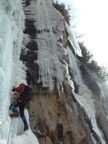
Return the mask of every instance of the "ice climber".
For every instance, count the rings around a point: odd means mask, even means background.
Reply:
[[[24,124],[24,131],[28,129],[28,125],[27,120],[24,114],[24,110],[25,106],[27,103],[32,97],[32,86],[30,85],[26,85],[22,83],[23,84],[21,84],[17,87],[12,89],[13,94],[14,93],[18,93],[16,94],[18,95],[15,101],[10,105],[9,109],[13,111],[14,113],[9,115],[12,117],[18,117],[20,113],[20,116]],[[19,111],[18,113],[17,107],[19,107]]]

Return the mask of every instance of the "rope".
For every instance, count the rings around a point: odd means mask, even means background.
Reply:
[[[11,119],[9,131],[7,142],[7,144],[9,144],[9,140],[10,136],[11,128],[12,119]]]
[[[0,126],[1,129],[2,125],[4,125],[4,124],[7,120],[9,116],[6,117],[6,118]]]
[[[7,140],[7,144],[9,144],[9,140],[11,128],[11,124],[12,120],[11,120],[10,124],[8,137]],[[0,126],[0,128],[4,125],[7,120],[9,116],[6,117],[6,118]]]

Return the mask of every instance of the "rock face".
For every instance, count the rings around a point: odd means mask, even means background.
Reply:
[[[104,123],[107,124],[107,120],[105,115],[102,109],[102,105],[101,100],[94,103],[94,99],[95,100],[99,99],[97,97],[100,93],[99,89],[100,89],[96,82],[92,81],[91,83],[91,74],[87,72],[85,66],[76,58],[76,54],[81,56],[80,50],[73,34],[70,30],[61,14],[53,7],[51,0],[23,0],[23,6],[25,14],[25,27],[24,34],[23,47],[21,55],[21,59],[25,65],[27,69],[27,79],[32,82],[34,90],[33,98],[28,105],[30,117],[30,123],[32,130],[38,138],[41,144],[91,144],[105,144],[105,137],[107,141],[108,133],[107,135],[107,130],[103,125]],[[94,89],[93,84],[95,85],[96,91]],[[99,108],[99,103],[101,104],[101,108]]]
[[[73,143],[74,144],[89,144],[89,140],[90,138],[82,125],[80,120],[79,120],[76,112],[73,107],[69,105],[64,94],[63,93],[59,94],[57,92],[47,93],[43,91],[35,95],[33,99],[30,103],[30,108],[29,110],[30,114],[30,118],[31,126],[35,134],[37,131],[37,127],[41,129],[38,129],[46,136],[50,139],[51,142],[45,141],[45,138],[43,138],[39,137],[40,141],[43,139],[43,143],[47,143],[45,144],[51,143],[55,143],[57,140],[67,144]],[[76,104],[73,101],[74,105]]]

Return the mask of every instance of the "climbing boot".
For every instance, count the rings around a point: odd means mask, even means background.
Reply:
[[[14,118],[15,117],[19,117],[19,112],[17,111],[13,112],[15,113],[10,114],[10,117]]]
[[[24,124],[24,131],[28,130],[28,124]]]

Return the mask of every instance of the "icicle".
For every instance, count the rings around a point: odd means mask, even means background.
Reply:
[[[69,35],[69,39],[73,47],[75,52],[78,56],[82,57],[82,53],[80,48],[77,42],[74,34],[72,30],[68,25],[69,24],[65,23],[66,27],[66,29]]]

